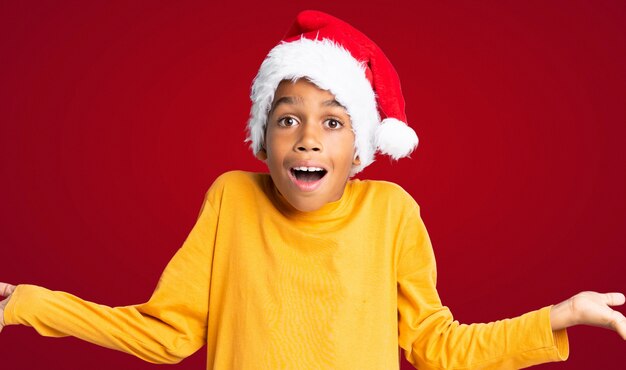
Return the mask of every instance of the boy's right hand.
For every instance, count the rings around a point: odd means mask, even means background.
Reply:
[[[5,325],[4,322],[4,309],[8,303],[9,300],[11,295],[14,291],[16,287],[16,286],[0,282],[0,296],[2,297],[6,297],[4,300],[0,301],[0,333]]]

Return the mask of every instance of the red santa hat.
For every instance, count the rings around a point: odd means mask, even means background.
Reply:
[[[352,176],[373,162],[377,151],[397,159],[409,156],[418,144],[418,139],[413,129],[406,124],[405,105],[397,72],[379,47],[365,35],[347,23],[322,12],[309,10],[299,13],[293,25],[279,44],[270,50],[253,82],[251,92],[252,107],[248,124],[248,139],[255,154],[262,150],[266,123],[276,89],[282,80],[294,80],[305,78],[319,87],[334,94],[337,101],[345,107],[350,117],[355,136],[355,148],[361,164],[353,168]]]

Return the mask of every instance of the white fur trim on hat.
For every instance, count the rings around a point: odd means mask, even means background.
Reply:
[[[376,138],[375,140],[376,146],[381,153],[389,155],[395,160],[409,156],[418,144],[418,138],[414,130],[405,123],[395,118],[385,118],[376,130]]]
[[[373,138],[380,121],[375,94],[365,73],[365,66],[354,58],[345,48],[329,39],[313,40],[302,37],[298,40],[290,42],[282,42],[272,49],[263,62],[258,73],[253,82],[251,94],[252,106],[248,123],[248,136],[247,141],[251,142],[250,147],[255,154],[261,150],[264,140],[265,127],[276,89],[282,80],[294,80],[306,78],[323,90],[327,90],[334,94],[336,99],[347,109],[355,135],[355,148],[361,164],[353,167],[351,175],[354,175],[373,162],[376,149]]]

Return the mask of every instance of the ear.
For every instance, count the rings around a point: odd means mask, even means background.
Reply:
[[[267,153],[265,149],[266,148],[261,148],[256,154],[256,158],[262,161],[265,161],[267,158]]]
[[[357,166],[361,164],[361,161],[359,156],[355,152],[355,154],[352,164],[353,166]]]

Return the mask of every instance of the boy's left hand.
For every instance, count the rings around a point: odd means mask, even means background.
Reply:
[[[626,318],[622,313],[610,308],[610,306],[616,306],[625,304],[625,296],[620,293],[608,293],[604,294],[589,291],[582,292],[552,307],[550,315],[552,330],[556,331],[565,328],[576,325],[588,325],[602,327],[616,331],[626,341]]]

